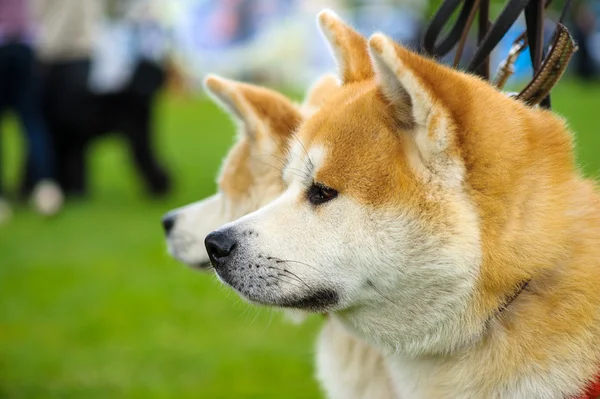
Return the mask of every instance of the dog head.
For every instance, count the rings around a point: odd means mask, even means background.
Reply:
[[[203,241],[205,236],[216,228],[255,210],[266,204],[279,195],[284,189],[281,174],[288,148],[289,140],[302,118],[315,112],[329,94],[340,85],[334,75],[326,75],[317,81],[308,93],[303,106],[298,106],[279,93],[265,88],[212,76],[205,80],[205,88],[219,104],[239,122],[239,131],[236,142],[223,162],[218,182],[219,189],[217,193],[203,200],[169,212],[163,219],[170,253],[177,259],[191,266],[204,269],[210,265]]]
[[[413,354],[447,352],[472,341],[482,333],[483,321],[517,282],[528,275],[527,267],[513,268],[510,262],[494,264],[505,244],[499,238],[508,226],[510,200],[520,201],[515,191],[523,165],[530,162],[535,144],[532,127],[547,129],[546,143],[537,150],[553,153],[552,145],[560,146],[562,153],[569,154],[569,139],[554,133],[564,128],[560,122],[509,98],[482,80],[449,68],[407,50],[381,34],[373,35],[368,42],[328,11],[319,15],[319,22],[338,62],[343,86],[298,131],[299,142],[292,144],[284,174],[286,191],[267,206],[211,233],[205,243],[219,277],[253,303],[332,313],[374,345]]]

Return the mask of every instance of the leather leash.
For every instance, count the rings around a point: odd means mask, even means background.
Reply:
[[[551,90],[563,74],[570,59],[577,48],[572,38],[564,25],[558,24],[556,32],[551,49],[548,55],[534,77],[530,82],[516,97],[530,105],[534,105],[539,103],[542,107],[550,108],[550,99],[549,94]]]
[[[444,0],[427,27],[423,40],[423,48],[432,56],[439,57],[446,55],[453,47],[458,46],[454,64],[457,67],[476,12],[479,11],[479,20],[478,47],[466,70],[478,74],[486,80],[490,80],[489,67],[489,55],[523,12],[525,16],[526,30],[513,44],[506,60],[501,63],[495,83],[499,88],[503,87],[506,81],[514,71],[514,63],[520,54],[529,46],[534,75],[531,81],[516,97],[531,105],[539,105],[545,108],[550,108],[550,91],[565,71],[569,61],[577,48],[562,22],[570,5],[571,0],[566,0],[561,13],[548,55],[544,59],[543,29],[545,10],[552,0],[509,0],[494,23],[489,23],[489,0]],[[462,3],[462,7],[456,21],[446,36],[438,43],[438,38],[453,13]]]

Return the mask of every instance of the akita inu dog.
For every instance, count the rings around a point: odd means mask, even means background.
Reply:
[[[364,41],[332,14],[324,11],[318,18],[338,60],[343,86],[325,101],[324,105],[298,129],[283,176],[287,187],[283,194],[264,207],[207,235],[205,245],[219,278],[252,303],[295,308],[329,314],[332,322],[360,337],[384,353],[390,378],[400,398],[570,398],[583,395],[600,370],[600,197],[593,182],[583,179],[574,162],[573,139],[563,120],[548,111],[530,107],[499,92],[488,83],[411,52],[381,34],[372,35],[366,47]],[[278,278],[279,272],[293,274],[294,278]]]
[[[210,265],[203,241],[206,235],[218,227],[258,209],[272,200],[283,192],[284,188],[281,174],[288,148],[288,142],[301,120],[315,112],[329,94],[339,87],[338,79],[333,75],[325,75],[316,82],[308,92],[303,105],[297,105],[281,94],[266,88],[209,75],[205,80],[205,88],[214,100],[238,122],[239,128],[236,142],[223,162],[218,180],[219,192],[205,199],[181,208],[170,211],[162,220],[171,256],[194,268],[207,269]]]
[[[205,86],[218,102],[241,123],[239,138],[225,159],[219,179],[219,193],[201,201],[170,212],[163,219],[170,252],[176,258],[193,267],[208,271],[209,259],[203,243],[206,234],[223,224],[236,219],[263,206],[285,191],[281,173],[290,144],[294,139],[292,134],[300,118],[306,118],[315,112],[339,87],[339,80],[334,75],[326,75],[317,81],[309,91],[302,106],[297,106],[280,94],[268,89],[212,76],[206,79]],[[364,398],[394,398],[393,390],[388,380],[383,359],[379,352],[351,335],[345,330],[330,324],[323,330],[321,336],[336,343],[334,350],[336,354],[325,358],[326,365],[318,366],[320,379],[326,392],[333,398],[355,399]],[[294,278],[288,273],[283,278]],[[292,123],[280,123],[287,119]]]

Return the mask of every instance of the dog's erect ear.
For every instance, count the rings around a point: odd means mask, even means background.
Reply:
[[[406,125],[411,125],[415,124],[421,126],[425,125],[433,106],[429,89],[424,85],[420,74],[425,72],[432,67],[427,60],[401,46],[382,34],[374,34],[369,40],[369,49],[379,87],[385,97],[396,109],[398,119]]]
[[[214,75],[209,75],[204,82],[205,88],[223,107],[227,111],[231,113],[244,124],[245,131],[253,138],[265,130],[279,136],[286,137],[292,133],[300,124],[302,117],[297,106],[280,93],[266,88],[222,78]]]
[[[333,12],[329,10],[322,10],[318,16],[318,22],[320,29],[329,43],[335,58],[338,65],[340,77],[344,84],[367,79],[373,76],[372,66],[369,58],[366,39],[345,23]]]
[[[304,101],[304,106],[315,107],[321,107],[325,102],[340,86],[339,79],[335,75],[331,74],[326,74],[317,80],[311,87],[308,91]]]
[[[442,84],[442,79],[453,79],[450,72],[442,66],[403,47],[384,35],[379,33],[373,35],[369,40],[369,48],[379,88],[383,96],[390,104],[400,125],[411,131],[427,133],[417,135],[416,141],[424,155],[442,151],[448,146],[447,118],[448,114],[441,104],[441,100],[433,95],[436,83]]]

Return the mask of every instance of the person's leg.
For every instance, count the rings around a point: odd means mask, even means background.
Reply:
[[[1,165],[2,157],[2,146],[0,145],[0,225],[6,222],[11,217],[12,211],[10,205],[5,197],[3,190],[3,178]],[[1,82],[6,78],[2,75],[1,66],[0,67],[0,143],[1,145],[2,139],[1,129],[2,125],[2,118],[4,111],[5,107],[4,103],[6,98],[3,98],[3,86]]]
[[[54,155],[41,113],[40,102],[39,96],[40,92],[38,77],[34,73],[34,57],[33,50],[26,46],[20,46],[18,57],[19,67],[19,71],[17,81],[19,87],[15,105],[15,110],[21,122],[22,128],[26,138],[30,157],[32,177],[35,182],[45,179],[54,179]]]
[[[30,180],[34,186],[32,194],[33,204],[41,214],[53,214],[59,211],[62,205],[62,194],[58,186],[54,181],[55,175],[54,153],[41,113],[40,93],[39,81],[34,72],[34,65],[35,61],[33,51],[29,46],[21,45],[16,48],[15,61],[18,66],[18,71],[14,81],[18,86],[16,94],[15,110],[20,120],[27,145],[27,168],[30,174]]]
[[[11,96],[12,88],[10,87],[12,80],[10,74],[11,74],[10,61],[10,47],[5,45],[0,47],[0,129],[2,125],[2,118],[11,102]],[[5,197],[3,180],[2,161],[2,147],[0,146],[0,224],[1,224],[9,219],[11,214],[11,209],[7,200]],[[0,145],[2,140],[2,136],[0,131]]]
[[[41,91],[40,97],[41,111],[43,119],[46,124],[46,129],[52,145],[55,159],[55,172],[56,180],[63,190],[67,191],[65,164],[66,145],[69,143],[70,139],[67,134],[68,127],[62,118],[61,110],[62,105],[65,101],[65,96],[62,74],[62,65],[54,63],[42,63],[38,65]],[[33,174],[29,171],[24,187],[26,195],[30,194],[33,188]],[[29,169],[31,169],[31,163],[29,163]]]
[[[2,158],[2,149],[3,151],[2,142],[2,127],[3,113],[4,113],[2,105],[0,104],[0,198],[4,198],[3,179]],[[2,76],[0,73],[0,81],[2,80]],[[2,91],[2,89],[0,84],[0,94]],[[0,97],[0,103],[2,100]]]
[[[26,158],[24,160],[22,170],[19,193],[21,200],[27,200],[31,196],[38,178],[34,172],[36,165],[32,158],[35,155],[28,149]],[[54,177],[56,180],[56,173],[57,169],[56,162],[58,159],[53,137],[50,130],[51,124],[47,117],[44,113],[44,109],[42,100],[43,90],[43,77],[40,72],[41,68],[39,64],[35,66],[36,72],[36,85],[38,85],[39,110],[46,131],[50,146],[52,146],[50,153],[54,155],[55,164],[54,167]]]

